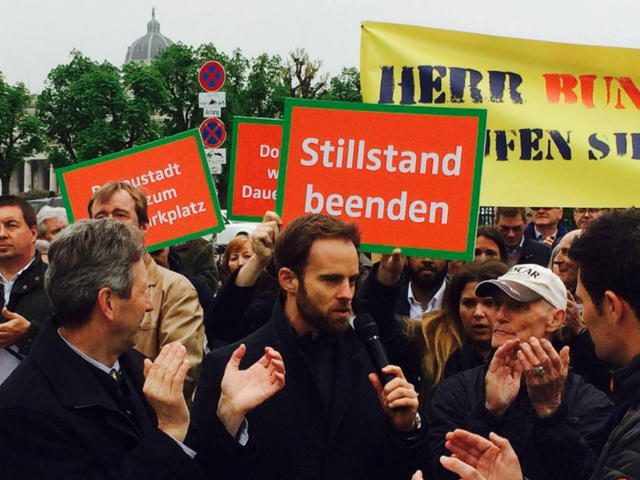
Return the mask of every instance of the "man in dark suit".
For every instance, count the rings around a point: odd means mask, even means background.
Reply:
[[[383,371],[395,377],[383,387],[361,342],[349,325],[354,288],[359,273],[358,258],[359,234],[356,227],[324,215],[312,215],[299,218],[290,223],[278,237],[275,254],[282,294],[276,302],[270,322],[242,341],[247,345],[246,363],[255,361],[267,345],[280,350],[287,369],[287,385],[277,396],[258,407],[246,417],[256,427],[261,445],[254,462],[246,462],[242,478],[279,479],[295,479],[368,480],[410,477],[416,469],[427,464],[426,426],[417,411],[417,394],[397,366],[389,366]],[[205,359],[193,408],[192,427],[197,438],[220,393],[219,386],[224,366],[235,345],[209,353]]]
[[[544,267],[548,267],[552,250],[546,245],[531,239],[524,235],[526,216],[525,209],[520,207],[497,207],[495,217],[495,226],[501,234],[504,240],[508,255],[507,263],[510,268],[515,265],[528,264],[536,264]]]
[[[36,249],[37,229],[36,214],[33,208],[25,199],[12,195],[1,195],[0,203],[0,308],[2,312],[0,316],[0,384],[6,378],[27,354],[42,328],[45,320],[52,312],[44,288],[44,274],[46,267]]]
[[[49,253],[50,264],[44,283],[57,316],[46,325],[30,354],[0,388],[0,460],[3,478],[20,479],[193,479],[204,478],[193,457],[197,454],[184,444],[189,422],[189,414],[182,391],[189,364],[185,359],[187,349],[178,342],[164,346],[154,363],[144,359],[144,376],[140,354],[132,350],[144,313],[154,309],[149,294],[142,239],[138,231],[121,223],[106,219],[79,222],[62,231],[52,243]],[[270,349],[260,363],[241,373],[237,367],[245,351],[242,346],[233,355],[226,371],[217,413],[207,418],[203,434],[215,448],[214,453],[224,457],[227,449],[239,455],[252,454],[253,440],[244,421],[244,413],[283,387],[284,371],[280,356]],[[232,471],[221,470],[221,478],[229,478]],[[201,456],[213,456],[208,451]]]
[[[448,260],[425,257],[413,257],[409,256],[406,261],[405,271],[409,280],[407,284],[402,287],[397,297],[395,311],[397,315],[410,317],[416,320],[421,320],[424,314],[441,309],[447,282]]]

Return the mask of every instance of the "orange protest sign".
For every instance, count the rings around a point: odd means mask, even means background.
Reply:
[[[216,233],[224,228],[216,193],[208,167],[198,130],[192,130],[128,150],[57,170],[56,172],[70,221],[88,218],[87,205],[93,193],[107,182],[115,180],[124,181],[141,190],[147,196],[150,227],[144,242],[150,251],[211,233]]]
[[[256,221],[261,221],[265,212],[275,210],[275,204],[283,124],[282,120],[277,120],[258,118],[234,117],[233,147],[229,168],[229,180],[227,210],[227,216],[233,220]]]
[[[322,213],[358,223],[363,236],[362,251],[390,253],[394,247],[402,247],[405,254],[463,260],[472,260],[475,242],[486,118],[486,110],[425,107],[404,107],[286,99],[283,144],[276,209],[285,224],[301,214]]]

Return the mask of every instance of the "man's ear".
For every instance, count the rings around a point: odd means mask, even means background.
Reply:
[[[284,291],[291,294],[296,295],[298,290],[299,284],[299,280],[297,276],[291,269],[285,267],[281,267],[278,273],[279,284]]]
[[[102,315],[111,321],[115,318],[114,311],[114,307],[113,303],[115,295],[111,288],[107,287],[104,287],[99,290],[96,303],[98,308]]]
[[[38,238],[38,229],[37,225],[35,225],[30,228],[30,230],[32,235],[31,239],[31,243],[35,244]]]
[[[556,309],[553,316],[548,323],[546,331],[549,332],[554,332],[558,330],[566,320],[566,310]]]
[[[626,311],[629,307],[628,303],[623,299],[608,289],[604,294],[602,305],[604,316],[610,320],[613,324],[619,324],[624,317],[625,317]]]
[[[149,224],[148,222],[146,223],[141,223],[139,227],[142,234],[143,240],[144,241],[148,232],[149,228]]]

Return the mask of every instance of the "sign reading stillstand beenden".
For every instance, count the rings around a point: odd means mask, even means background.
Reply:
[[[223,230],[224,226],[216,193],[209,170],[198,130],[191,130],[186,132],[128,150],[57,170],[56,172],[70,221],[88,218],[87,206],[93,192],[109,181],[116,180],[124,181],[141,190],[146,195],[148,203],[149,227],[145,242],[148,249],[153,250]]]
[[[227,211],[227,216],[233,220],[252,221],[261,221],[266,211],[275,210],[275,205],[283,126],[283,120],[258,118],[234,117],[234,126],[232,154],[229,165],[229,181]]]
[[[282,151],[279,173],[276,209],[285,224],[303,214],[322,213],[357,223],[361,228],[364,252],[391,253],[394,247],[401,247],[404,254],[472,261],[476,235],[486,119],[486,110],[390,106],[286,99]]]

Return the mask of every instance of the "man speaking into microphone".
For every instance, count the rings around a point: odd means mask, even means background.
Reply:
[[[410,479],[414,471],[427,466],[429,456],[425,421],[419,415],[417,394],[398,366],[388,365],[381,370],[388,381],[384,386],[377,375],[368,376],[376,370],[361,341],[350,326],[351,304],[359,271],[357,250],[361,237],[356,226],[325,215],[302,216],[289,224],[276,241],[275,254],[281,293],[268,324],[241,341],[248,347],[240,368],[255,362],[262,355],[266,346],[276,347],[282,355],[287,373],[287,385],[274,397],[266,401],[247,416],[249,424],[255,428],[259,444],[257,456],[253,460],[238,459],[239,478],[327,480]],[[204,361],[192,413],[192,428],[197,430],[217,404],[224,368],[235,346],[211,352]]]

